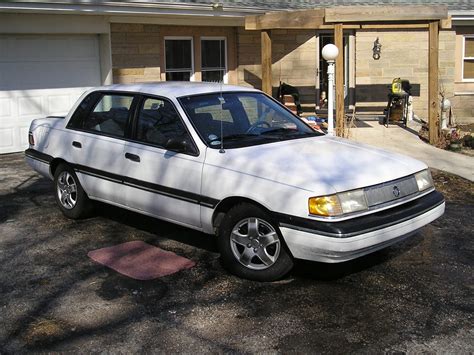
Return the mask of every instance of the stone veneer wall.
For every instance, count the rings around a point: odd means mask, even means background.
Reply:
[[[401,31],[397,30],[371,31],[357,31],[356,36],[356,99],[358,107],[372,107],[379,109],[386,105],[386,95],[389,89],[384,86],[391,84],[392,80],[397,77],[409,80],[411,84],[419,84],[419,96],[413,96],[413,107],[415,115],[425,120],[428,116],[428,30]],[[444,91],[447,96],[452,96],[454,91],[455,63],[455,31],[440,31],[439,46],[439,89]],[[382,45],[381,58],[377,60],[372,59],[372,49],[374,41],[378,37]]]
[[[195,78],[196,82],[201,80],[201,49],[200,38],[205,37],[225,37],[227,41],[227,58],[228,80],[229,84],[235,84],[236,80],[235,28],[231,27],[199,26],[184,26],[137,24],[111,24],[111,33],[113,79],[115,83],[129,83],[165,80],[164,63],[164,39],[168,36],[184,36],[193,38],[193,45]]]
[[[453,109],[454,116],[457,123],[474,123],[474,95],[471,89],[470,94],[464,95],[457,95],[451,98],[450,99]]]
[[[303,104],[314,106],[315,100],[315,82],[316,78],[315,71],[317,66],[316,59],[316,40],[315,31],[285,30],[272,30],[271,34],[272,38],[272,84],[275,95],[280,81],[298,87]],[[238,84],[244,86],[251,86],[261,89],[261,46],[260,31],[246,31],[242,28],[239,28],[237,33],[238,69]]]
[[[112,56],[113,78],[113,83],[130,83],[152,81],[160,81],[160,57],[159,25],[137,24],[125,24],[111,23],[111,40]]]
[[[381,112],[386,103],[387,87],[395,77],[407,78],[412,83],[420,85],[419,96],[414,96],[414,111],[420,118],[428,119],[428,34],[426,30],[400,31],[396,30],[372,31],[358,30],[356,34],[356,99],[359,111],[363,105]],[[111,24],[111,32],[113,79],[114,83],[130,83],[163,80],[160,68],[161,43],[164,34],[168,35],[177,31],[176,27],[144,24]],[[272,30],[272,49],[273,61],[272,70],[274,95],[280,80],[299,88],[304,105],[314,107],[317,60],[316,50],[317,46],[315,32],[310,30]],[[455,114],[457,118],[474,117],[474,101],[471,96],[454,96],[456,35],[454,31],[440,31],[439,56],[439,84],[453,104]],[[240,85],[261,88],[261,52],[259,31],[246,31],[242,28],[236,28],[237,75],[231,75],[231,81]],[[222,32],[227,34],[232,48],[232,38],[231,29],[182,27],[177,30],[181,33],[192,31],[193,35],[201,31],[203,35],[217,35]],[[379,36],[382,47],[381,59],[377,61],[372,58],[373,41]],[[233,65],[228,68],[232,71]]]

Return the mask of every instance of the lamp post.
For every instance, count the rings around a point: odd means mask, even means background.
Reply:
[[[338,48],[333,44],[328,44],[323,47],[322,52],[322,57],[326,60],[328,64],[328,68],[327,72],[328,76],[328,135],[333,136],[334,134],[333,109],[334,105],[334,64],[339,52]]]

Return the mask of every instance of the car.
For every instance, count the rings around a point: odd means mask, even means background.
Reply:
[[[414,159],[323,133],[312,128],[273,98],[256,89],[214,83],[180,82],[163,82],[146,84],[114,85],[95,88],[83,94],[67,116],[36,119],[31,123],[26,160],[34,170],[54,181],[55,197],[60,210],[67,217],[75,219],[90,215],[93,201],[100,201],[207,233],[216,235],[223,265],[231,272],[241,277],[261,281],[270,281],[282,278],[292,269],[295,259],[332,263],[344,262],[384,248],[409,236],[444,214],[445,204],[443,196],[435,190],[429,169],[425,164]]]

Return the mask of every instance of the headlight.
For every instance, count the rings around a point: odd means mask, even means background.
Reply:
[[[433,182],[430,171],[428,170],[424,170],[414,175],[418,186],[418,189],[420,192],[432,187],[433,187]]]
[[[313,197],[308,200],[309,212],[311,214],[325,216],[334,216],[342,214],[342,209],[339,202],[337,195],[332,195],[328,196]]]
[[[313,215],[327,216],[337,216],[367,209],[367,203],[363,188],[358,190],[355,190],[328,196],[313,197],[309,199],[308,203],[309,209],[309,213]]]
[[[356,190],[338,194],[342,209],[343,213],[350,213],[354,212],[368,209],[367,203],[365,195],[364,190],[360,189],[361,190]]]

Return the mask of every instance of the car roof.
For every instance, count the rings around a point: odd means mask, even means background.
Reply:
[[[247,92],[259,92],[261,91],[251,88],[217,83],[203,82],[190,82],[169,81],[165,82],[142,83],[128,84],[117,84],[93,88],[89,92],[98,91],[108,91],[131,92],[161,96],[172,98],[178,98],[178,97],[218,92],[246,91]]]

